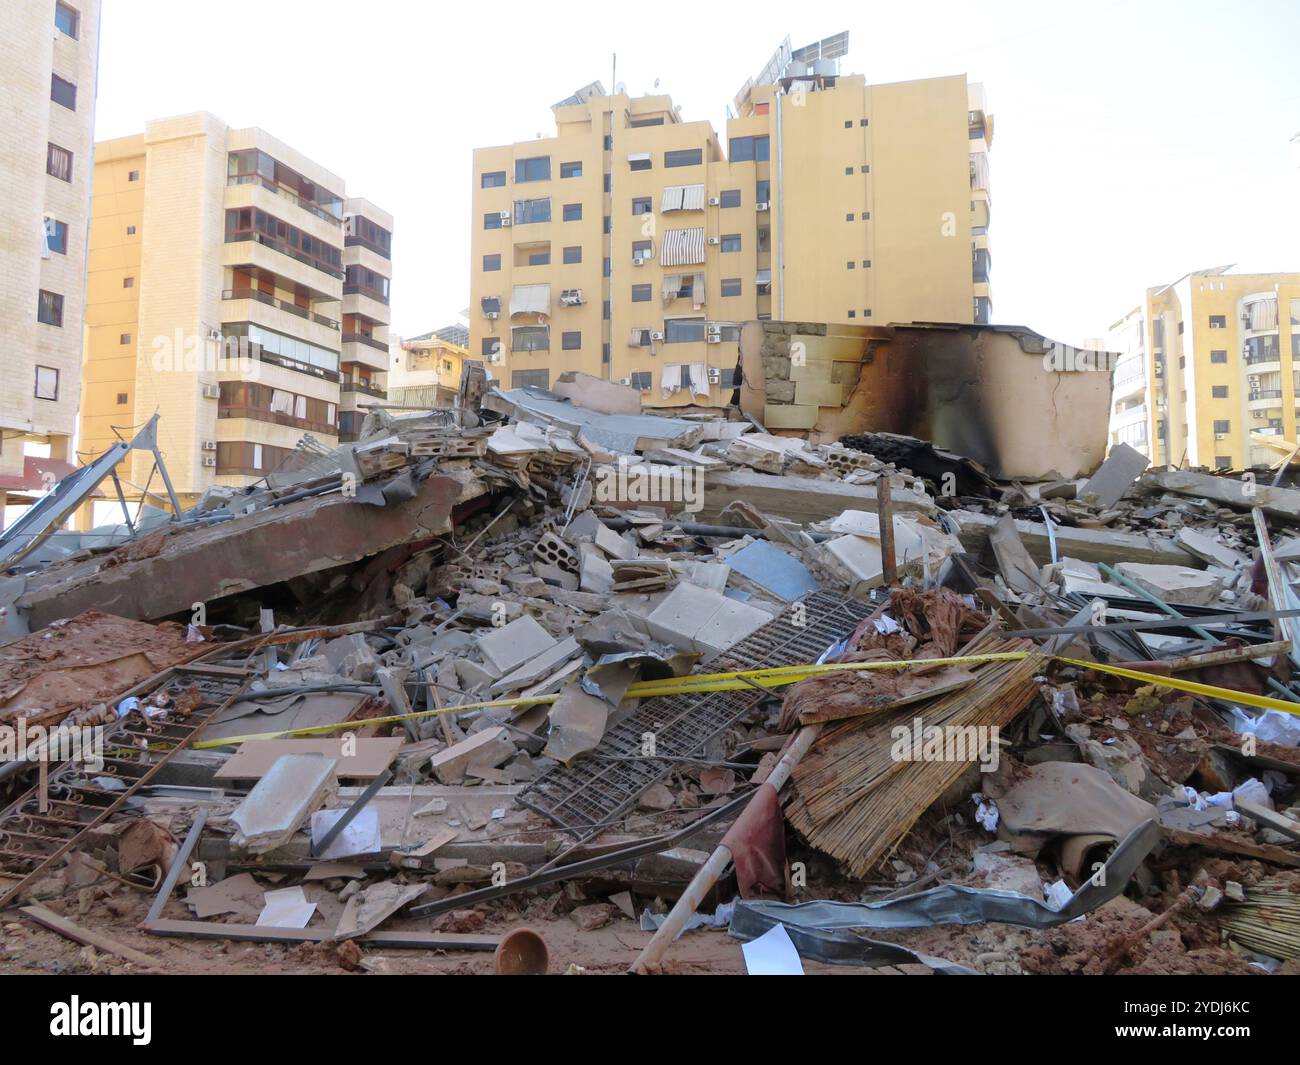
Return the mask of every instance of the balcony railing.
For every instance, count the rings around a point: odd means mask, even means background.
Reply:
[[[345,247],[360,246],[372,251],[385,259],[391,259],[390,249],[384,247],[359,235],[347,235],[344,242]]]
[[[361,382],[345,380],[340,384],[340,391],[343,393],[358,393],[378,398],[386,398],[387,394],[386,390]]]
[[[389,303],[389,297],[383,293],[365,286],[354,284],[345,284],[343,291],[343,295],[362,295],[386,305]]]
[[[294,371],[310,375],[325,380],[336,382],[340,380],[339,372],[308,364],[291,358],[267,351],[259,345],[253,345],[256,356],[262,361]]]
[[[1248,395],[1249,401],[1279,399],[1283,396],[1282,389],[1276,390],[1261,390],[1251,391]]]
[[[244,231],[227,236],[227,243],[239,243],[250,241],[258,243],[329,275],[341,280],[345,277],[344,271],[326,264],[320,260],[306,255],[284,242],[269,237],[261,233],[250,231]]]
[[[377,340],[371,336],[359,333],[343,333],[342,338],[343,343],[354,342],[365,344],[384,352],[388,352],[388,345],[381,341]]]
[[[302,318],[311,320],[328,328],[340,330],[340,322],[318,314],[295,304],[277,298],[258,289],[241,288],[223,291],[222,300],[255,300],[269,306],[273,306]]]
[[[259,175],[250,174],[228,177],[228,185],[233,186],[249,184],[259,184],[268,191],[298,206],[324,221],[333,225],[342,227],[342,219],[299,196],[295,193]]]
[[[300,419],[287,414],[254,407],[220,406],[218,412],[218,417],[223,419],[232,418],[241,418],[302,429],[313,432],[334,436],[337,432],[337,426],[326,423],[319,423],[305,419]]]

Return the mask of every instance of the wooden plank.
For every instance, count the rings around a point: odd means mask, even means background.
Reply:
[[[229,923],[169,919],[146,922],[140,927],[153,934],[172,937],[243,941],[289,943],[308,943],[327,942],[333,940],[333,928],[293,929]],[[376,930],[358,938],[368,946],[409,949],[495,951],[502,937],[491,935]]]
[[[33,904],[21,908],[21,912],[38,924],[75,942],[91,946],[103,952],[115,955],[142,967],[155,968],[159,962],[146,955],[97,932],[82,927],[41,905]]]
[[[336,777],[346,779],[373,779],[389,767],[405,741],[400,737],[361,738],[347,739],[322,737],[257,740],[244,742],[214,775],[217,780],[256,780],[264,776],[281,756],[289,754],[319,754],[339,760]],[[350,756],[344,753],[345,744],[351,752]]]

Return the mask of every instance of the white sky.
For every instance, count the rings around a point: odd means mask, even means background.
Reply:
[[[658,26],[665,7],[651,3],[429,3],[413,0],[104,0],[97,139],[140,132],[148,118],[208,109],[235,127],[261,126],[346,179],[348,193],[367,197],[394,214],[393,330],[407,336],[452,323],[468,303],[471,149],[553,132],[549,106],[592,79],[611,83],[612,53],[618,54],[618,78],[632,95],[651,91],[656,77],[689,119],[709,119],[723,133],[724,107],[788,32],[795,48],[847,28],[852,36],[843,70],[880,82],[962,73],[984,83],[997,131],[991,155],[994,316],[997,322],[1026,324],[1058,340],[1081,344],[1137,303],[1144,287],[1174,280],[1191,269],[1236,262],[1245,270],[1300,270],[1299,173],[1289,141],[1300,129],[1300,6],[1293,0],[1125,0],[1092,4],[1013,0],[913,0],[909,4],[689,2]]]

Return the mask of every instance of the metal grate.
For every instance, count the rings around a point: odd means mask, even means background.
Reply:
[[[591,755],[568,766],[559,766],[530,785],[518,796],[522,805],[544,815],[581,840],[589,838],[631,809],[640,796],[669,773],[674,763],[663,759],[700,757],[708,743],[743,716],[764,697],[764,692],[750,691],[676,695],[643,700],[634,714],[611,729]],[[814,663],[830,646],[847,636],[874,608],[869,604],[835,593],[819,591],[801,600],[802,613],[792,607],[709,664],[709,673]],[[649,731],[655,734],[656,758],[641,757],[642,736]]]

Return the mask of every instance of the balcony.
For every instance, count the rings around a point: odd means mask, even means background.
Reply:
[[[288,414],[247,406],[219,406],[218,419],[245,419],[294,428],[318,434],[331,436],[336,435],[338,429],[335,425],[298,418]]]
[[[355,393],[382,399],[387,399],[387,393],[385,389],[360,381],[344,380],[340,386],[340,394]]]
[[[360,333],[345,333],[342,337],[343,343],[359,343],[364,344],[383,352],[387,353],[389,349],[389,345],[368,335]]]
[[[241,288],[224,290],[222,296],[223,301],[240,300],[255,300],[266,305],[271,306],[336,331],[341,328],[338,321],[316,313],[300,306],[277,298],[258,289]]]

